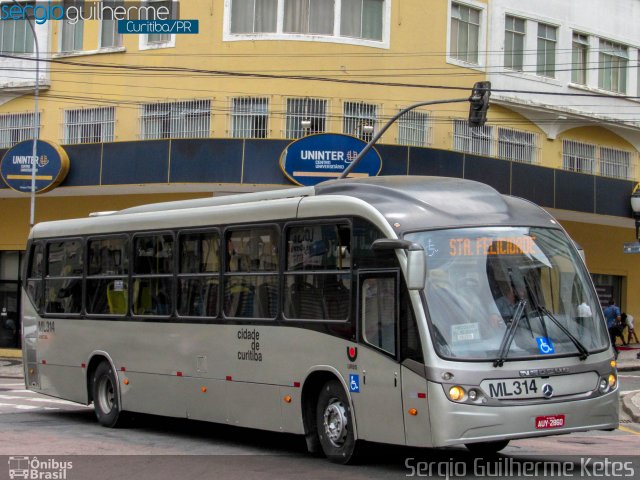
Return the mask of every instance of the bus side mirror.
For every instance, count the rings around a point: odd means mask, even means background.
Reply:
[[[409,290],[421,290],[425,288],[426,278],[426,254],[420,245],[420,249],[409,249],[407,252],[407,285]]]
[[[407,285],[409,290],[421,290],[425,288],[426,276],[426,255],[422,246],[418,244],[406,240],[396,239],[378,239],[373,242],[372,247],[373,251],[378,251],[402,249],[407,251],[407,268],[406,277]]]

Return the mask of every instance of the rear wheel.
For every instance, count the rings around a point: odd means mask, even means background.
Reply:
[[[123,421],[123,417],[120,407],[117,388],[117,382],[115,374],[110,364],[106,362],[101,362],[94,372],[92,382],[92,391],[96,418],[101,425],[111,428],[118,426]]]
[[[329,460],[336,463],[345,464],[355,460],[357,443],[355,437],[353,419],[347,396],[341,384],[335,379],[325,384],[319,394],[316,415],[316,423],[319,439],[324,453]]]
[[[495,454],[500,451],[507,447],[509,440],[502,440],[498,441],[486,442],[466,444],[467,449],[473,453],[479,455],[490,455]]]

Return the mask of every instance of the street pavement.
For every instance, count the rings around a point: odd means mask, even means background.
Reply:
[[[636,371],[640,370],[640,358],[637,357],[640,355],[640,344],[633,344],[626,347],[618,347],[620,352],[618,358],[618,371],[623,372]],[[640,423],[640,390],[627,393],[623,392],[621,395],[621,409],[631,418],[634,423]]]

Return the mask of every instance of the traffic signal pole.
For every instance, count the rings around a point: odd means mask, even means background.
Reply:
[[[486,113],[487,112],[491,86],[489,82],[477,82],[474,86],[471,97],[432,101],[418,102],[403,109],[396,114],[378,131],[357,156],[340,175],[340,179],[346,178],[349,174],[389,128],[395,122],[406,113],[419,107],[443,104],[470,102],[470,115],[469,120],[472,127],[477,126],[482,126],[486,120]]]

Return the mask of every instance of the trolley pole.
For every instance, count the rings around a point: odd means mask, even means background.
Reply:
[[[482,126],[486,120],[486,110],[487,110],[491,87],[490,82],[478,82],[474,85],[471,97],[431,101],[418,102],[403,109],[393,116],[373,137],[340,176],[340,179],[346,178],[349,174],[389,128],[394,123],[405,114],[410,111],[423,106],[428,106],[442,104],[446,104],[470,102],[470,123],[474,126]],[[478,115],[483,116],[482,120],[478,120]]]

